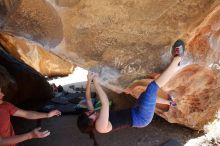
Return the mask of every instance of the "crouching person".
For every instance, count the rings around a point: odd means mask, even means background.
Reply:
[[[17,146],[15,145],[21,142],[35,138],[44,138],[50,135],[50,132],[47,130],[43,131],[39,131],[41,130],[41,128],[37,128],[27,133],[19,135],[15,135],[10,119],[11,116],[21,117],[27,119],[35,120],[36,119],[50,118],[54,116],[58,116],[61,115],[61,112],[57,110],[54,110],[48,113],[43,113],[32,111],[28,111],[20,109],[16,107],[12,104],[3,100],[4,96],[4,92],[3,94],[2,89],[4,86],[4,77],[1,73],[0,76],[0,146]]]

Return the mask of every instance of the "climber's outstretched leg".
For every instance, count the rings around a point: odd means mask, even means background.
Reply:
[[[173,76],[176,72],[175,72],[181,60],[181,58],[184,54],[185,48],[184,42],[180,40],[177,40],[173,46],[172,49],[173,60],[166,70],[160,75],[158,79],[155,80],[155,81],[159,87],[161,87],[165,85]]]
[[[173,58],[173,60],[166,70],[159,76],[160,77],[155,80],[155,81],[159,87],[163,87],[173,76],[176,72],[175,71],[178,66],[179,62],[180,64],[181,58],[180,56],[177,56]]]
[[[173,76],[176,72],[175,72],[177,68],[178,67],[181,60],[181,58],[184,54],[185,48],[184,42],[181,40],[177,40],[173,46],[172,47],[172,56],[174,57],[173,60],[166,70],[160,75],[158,79],[155,80],[155,81],[159,87],[163,87]],[[159,102],[163,104],[170,104],[172,106],[176,106],[176,104],[172,97],[173,96],[169,96],[169,99],[167,100],[159,98],[157,98],[157,103]]]
[[[165,71],[154,81],[149,84],[145,92],[143,92],[140,96],[138,100],[138,105],[134,108],[132,108],[133,126],[136,127],[144,127],[149,124],[152,120],[154,114],[157,96],[157,92],[159,88],[159,87],[163,87],[173,76],[177,67],[181,60],[181,56],[185,55],[184,54],[185,46],[184,47],[184,42],[180,40],[177,40],[174,45],[173,44],[172,51],[173,59],[171,63]]]

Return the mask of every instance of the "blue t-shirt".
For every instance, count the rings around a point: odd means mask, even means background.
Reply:
[[[141,94],[138,100],[137,105],[131,108],[132,118],[132,126],[134,127],[141,128],[146,126],[152,121],[154,114],[156,102],[157,94],[157,90],[158,92],[159,87],[156,83],[155,81],[154,81],[150,83],[147,88],[146,91]]]

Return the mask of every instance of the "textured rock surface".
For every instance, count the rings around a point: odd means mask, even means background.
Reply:
[[[63,59],[55,55],[51,52],[49,52],[43,48],[36,44],[29,42],[25,42],[21,39],[5,34],[0,34],[0,44],[2,44],[6,50],[8,52],[19,60],[21,60],[42,74],[42,75],[50,77],[53,76],[64,76],[69,74],[73,72],[73,70],[75,67],[71,62]]]
[[[220,44],[219,42],[220,38],[219,34],[220,28],[220,5],[214,10],[213,10],[195,30],[192,34],[187,44],[188,52],[188,61],[189,65],[184,68],[169,82],[165,88],[166,91],[172,91],[175,96],[176,96],[178,105],[177,109],[172,109],[167,113],[164,114],[165,118],[170,120],[167,121],[181,123],[188,126],[196,129],[200,129],[203,125],[212,120],[215,116],[215,114],[220,106],[220,85],[219,87],[220,80],[219,76],[220,74],[219,70]]]
[[[156,2],[153,0],[76,0],[48,0],[47,5],[52,4],[61,18],[63,29],[63,41],[58,45],[52,42],[57,47],[51,50],[58,54],[69,58],[78,65],[99,72],[104,84],[115,91],[119,92],[131,85],[134,80],[149,78],[152,73],[161,73],[171,61],[170,50],[171,44],[178,38],[183,38],[187,44],[187,53],[182,63],[182,67],[178,74],[162,89],[166,92],[175,96],[178,104],[176,108],[170,108],[168,112],[158,109],[156,113],[170,122],[182,124],[194,129],[201,129],[206,123],[214,118],[215,113],[220,106],[219,73],[220,65],[219,60],[220,24],[219,20],[220,13],[219,0],[166,0],[168,1],[159,0]],[[21,0],[22,8],[31,7],[36,1]],[[31,40],[46,45],[39,40],[49,41],[40,36],[36,37]],[[12,16],[17,16],[16,9]],[[44,32],[42,27],[37,32]],[[138,91],[132,91],[136,94],[142,90]],[[3,27],[7,28],[8,22]],[[23,16],[27,15],[26,13],[22,13]],[[33,6],[37,9],[37,4]],[[14,19],[14,23],[19,22]],[[49,38],[54,37],[45,35]],[[27,36],[19,34],[24,37],[28,37]],[[46,20],[41,23],[45,24]]]
[[[219,42],[220,18],[219,20],[220,12],[220,7],[217,7],[214,11],[210,13],[198,27],[192,32],[191,37],[187,43],[187,55],[185,58],[186,63],[182,69],[178,73],[163,89],[170,94],[174,95],[176,99],[177,104],[177,108],[171,108],[168,112],[164,112],[159,110],[158,109],[157,114],[163,117],[170,122],[183,124],[194,129],[202,129],[203,126],[214,119],[216,113],[220,106],[220,90],[219,82],[220,84],[219,75],[220,75],[219,70],[219,56],[220,56],[219,52],[220,46]],[[139,91],[136,89],[134,89],[134,93]],[[138,84],[141,86],[141,83]]]
[[[1,10],[6,10],[1,13],[2,17],[0,23],[0,30],[6,32],[10,33],[14,35],[26,37],[28,39],[34,40],[46,46],[53,47],[60,43],[63,37],[63,32],[61,20],[55,9],[49,4],[46,1],[42,0],[1,0],[0,5]]]

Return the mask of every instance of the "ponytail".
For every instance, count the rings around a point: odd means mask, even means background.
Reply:
[[[99,145],[95,137],[95,135],[93,131],[90,131],[89,135],[92,140],[93,138],[94,143],[93,146],[99,146]]]
[[[89,118],[85,113],[83,113],[78,117],[77,121],[77,125],[79,129],[82,133],[89,134],[90,138],[94,141],[94,146],[99,146],[99,145],[95,137],[94,131],[92,130],[94,130],[94,126],[95,122],[90,119]]]

